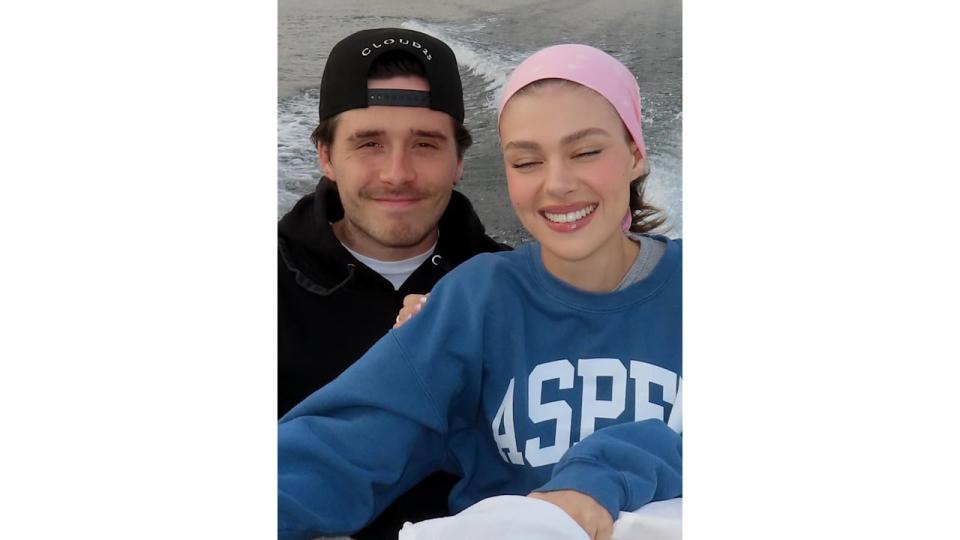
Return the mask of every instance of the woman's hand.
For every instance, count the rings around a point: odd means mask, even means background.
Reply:
[[[614,521],[609,512],[592,497],[573,490],[561,490],[557,491],[529,493],[529,497],[544,500],[558,506],[574,519],[586,532],[591,540],[610,540],[612,534]]]
[[[424,295],[414,294],[406,295],[403,301],[403,305],[392,328],[398,328],[406,322],[419,311],[425,303],[430,293]]]

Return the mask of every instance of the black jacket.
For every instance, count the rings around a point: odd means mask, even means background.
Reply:
[[[313,392],[339,375],[392,327],[405,294],[429,292],[438,280],[452,268],[479,253],[510,249],[489,238],[467,198],[455,191],[439,223],[440,233],[434,255],[424,263],[396,291],[390,282],[355,259],[335,237],[330,224],[343,218],[343,210],[335,185],[323,177],[314,193],[305,196],[279,221],[278,360],[278,403],[280,416]],[[417,521],[447,514],[446,497],[456,478],[446,474],[435,474],[413,488],[383,512],[377,520],[354,537],[359,539],[374,538],[395,538],[404,521]]]

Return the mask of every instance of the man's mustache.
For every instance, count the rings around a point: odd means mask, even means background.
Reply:
[[[361,197],[372,199],[422,199],[429,196],[431,192],[415,189],[365,189],[360,191]]]

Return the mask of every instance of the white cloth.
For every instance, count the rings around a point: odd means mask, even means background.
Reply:
[[[558,507],[545,501],[528,497],[508,495],[488,498],[477,503],[454,516],[423,521],[415,524],[407,522],[399,533],[399,540],[486,540],[492,538],[507,540],[590,540],[585,532],[571,517]],[[614,524],[612,540],[682,540],[682,498],[648,504],[633,512],[621,512]]]
[[[682,498],[669,499],[671,500],[652,502],[632,512],[620,512],[618,519],[614,523],[614,529],[611,540],[682,540]]]
[[[407,279],[415,271],[434,253],[437,244],[436,241],[429,250],[419,255],[404,260],[396,261],[384,261],[368,257],[353,250],[341,243],[345,249],[359,261],[373,270],[391,282],[395,290],[398,290]]]

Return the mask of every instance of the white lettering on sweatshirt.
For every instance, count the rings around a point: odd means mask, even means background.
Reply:
[[[570,360],[562,359],[538,365],[529,373],[527,387],[528,419],[535,424],[551,421],[555,426],[554,443],[541,447],[541,437],[526,439],[522,454],[519,450],[513,414],[515,383],[511,379],[492,424],[493,435],[504,461],[519,465],[525,462],[532,466],[550,465],[558,462],[570,446],[594,433],[598,419],[620,419],[624,421],[661,420],[676,432],[682,432],[682,377],[654,364],[633,360],[629,361],[629,373],[623,362],[614,358],[587,358],[577,360],[576,371]],[[574,373],[582,379],[580,400],[565,399],[543,402],[542,391],[545,383],[557,380],[558,390],[571,390],[574,386]],[[651,385],[659,387],[662,401],[672,405],[669,415],[662,404],[651,401]],[[611,383],[612,392],[608,399],[600,399],[599,381],[607,378]],[[574,408],[579,408],[580,418],[576,439],[572,437],[572,421]],[[634,403],[631,411],[627,411],[626,397],[631,378],[634,389]],[[627,412],[632,418],[621,418]]]

